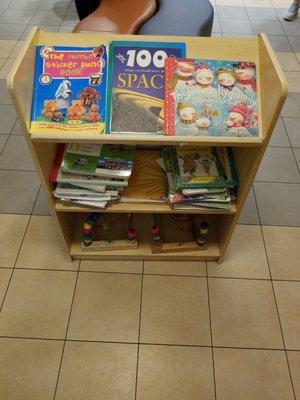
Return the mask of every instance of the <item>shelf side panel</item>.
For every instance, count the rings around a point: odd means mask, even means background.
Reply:
[[[32,28],[26,40],[22,49],[14,63],[7,78],[7,85],[15,107],[19,120],[19,122],[24,132],[28,134],[30,129],[31,115],[31,110],[33,90],[34,73],[35,65],[35,57],[36,45],[38,45],[40,29],[36,28]]]

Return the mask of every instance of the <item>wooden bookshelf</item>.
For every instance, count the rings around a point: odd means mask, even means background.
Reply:
[[[115,259],[198,260],[216,260],[221,262],[239,217],[276,123],[287,94],[287,85],[286,80],[268,40],[264,34],[248,39],[221,38],[144,36],[59,33],[48,33],[33,27],[21,52],[12,67],[7,82],[24,133],[57,226],[58,232],[71,258]],[[91,133],[34,134],[30,132],[30,120],[35,54],[35,45],[50,45],[87,46],[107,43],[112,40],[175,41],[185,41],[187,46],[187,57],[196,58],[227,60],[243,60],[255,62],[257,70],[258,103],[260,114],[260,136],[255,138],[211,137],[171,137],[152,135],[103,135]],[[139,245],[137,249],[91,252],[81,248],[81,224],[84,213],[97,210],[93,208],[59,203],[55,201],[52,192],[52,186],[48,181],[58,142],[122,143],[127,144],[160,146],[167,145],[184,145],[232,146],[239,180],[236,200],[229,211],[201,211],[196,208],[188,210],[174,210],[167,204],[140,204],[117,203],[109,205],[104,211],[107,215],[133,212],[135,216]],[[163,220],[164,236],[168,241],[177,239],[171,237],[177,231],[170,221],[170,214],[203,214],[213,223],[210,227],[207,249],[178,253],[152,254],[149,232],[151,225],[151,213],[160,214]],[[113,232],[113,239],[118,239],[120,228]],[[183,235],[179,232],[181,240]]]

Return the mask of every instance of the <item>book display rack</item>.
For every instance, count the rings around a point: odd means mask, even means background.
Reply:
[[[51,33],[44,32],[37,28],[33,28],[28,37],[21,52],[15,62],[8,77],[8,87],[38,173],[56,223],[59,234],[70,256],[75,259],[180,260],[214,260],[221,262],[232,235],[276,123],[287,94],[287,85],[286,80],[266,36],[262,34],[250,39],[189,37],[177,37],[118,35]],[[93,132],[56,132],[50,133],[30,132],[31,110],[35,63],[35,46],[96,46],[100,43],[108,45],[111,40],[118,40],[182,42],[186,43],[186,57],[197,59],[226,60],[243,60],[255,63],[256,67],[257,91],[259,117],[259,136],[253,137],[209,136],[174,136],[143,134],[109,134]],[[142,146],[148,145],[159,147],[166,145],[223,146],[230,146],[232,150],[238,177],[238,184],[235,200],[229,210],[203,210],[198,208],[174,209],[167,203],[157,204],[144,202],[136,203],[111,203],[104,209],[98,210],[93,207],[58,202],[53,195],[53,188],[49,178],[59,143],[100,143]],[[122,240],[122,246],[109,249],[103,246],[98,249],[85,249],[82,245],[82,227],[87,215],[96,211],[104,213],[114,221],[110,231],[110,240],[115,241]],[[205,249],[190,244],[193,239],[191,232],[183,232],[177,229],[176,218],[171,218],[178,214],[203,215],[209,226]],[[164,244],[164,251],[153,251],[153,239],[150,232],[153,225],[153,214],[158,215]],[[133,214],[137,245],[124,245],[124,238],[126,219],[122,215]],[[183,239],[182,249],[175,248],[173,243],[181,243]]]

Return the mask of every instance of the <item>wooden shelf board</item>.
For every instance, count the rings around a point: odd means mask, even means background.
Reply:
[[[110,259],[121,260],[178,260],[185,261],[218,260],[220,255],[219,246],[215,226],[212,225],[209,230],[207,249],[202,250],[168,253],[152,253],[151,246],[150,234],[148,231],[150,218],[141,215],[136,222],[137,222],[137,234],[138,248],[135,249],[103,251],[93,251],[82,249],[81,240],[81,230],[79,224],[77,226],[70,252],[72,257],[75,259],[95,259],[106,260]],[[178,233],[182,238],[182,231]],[[190,241],[190,237],[185,238]],[[143,229],[139,229],[142,225]],[[172,222],[169,220],[168,224]],[[117,229],[121,230],[118,226]]]
[[[184,210],[177,210],[173,209],[170,205],[166,204],[156,204],[134,203],[114,203],[110,205],[104,209],[98,209],[94,207],[83,206],[81,205],[58,203],[58,201],[55,205],[55,210],[58,212],[92,212],[97,211],[107,213],[132,213],[130,212],[139,213],[157,213],[186,214],[235,214],[237,210],[235,204],[233,204],[230,211],[218,210],[205,210],[197,208],[193,208]]]
[[[177,136],[155,135],[137,135],[117,134],[77,133],[48,133],[31,133],[30,136],[31,140],[35,142],[60,142],[67,143],[71,142],[100,143],[123,144],[132,145],[185,145],[189,144],[191,145],[220,146],[261,146],[263,143],[263,137],[247,137],[243,138],[239,137],[235,137],[189,136]]]

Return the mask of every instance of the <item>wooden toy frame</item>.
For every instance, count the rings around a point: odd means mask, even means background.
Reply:
[[[71,257],[77,259],[135,259],[180,260],[216,260],[221,262],[269,141],[287,94],[287,82],[267,38],[264,34],[248,39],[222,38],[115,35],[60,33],[48,33],[33,27],[7,79],[8,87],[36,167],[38,172],[61,238]],[[187,42],[187,56],[197,58],[252,61],[256,63],[257,71],[258,96],[260,115],[260,136],[255,138],[213,137],[173,137],[144,135],[101,135],[93,133],[78,134],[72,133],[34,134],[30,132],[30,118],[36,45],[71,45],[85,46],[106,43],[112,40],[173,41]],[[121,143],[136,145],[149,144],[156,146],[188,144],[195,145],[232,146],[239,180],[236,201],[228,212],[218,211],[201,211],[197,208],[185,211],[174,210],[167,204],[148,204],[144,203],[134,204],[116,203],[109,206],[104,210],[57,203],[52,193],[52,186],[48,180],[58,142]],[[209,228],[208,243],[206,250],[154,254],[151,250],[151,237],[147,234],[151,225],[149,214],[203,214],[209,219],[217,221]],[[141,214],[134,219],[138,222],[137,237],[139,247],[112,251],[89,251],[81,248],[81,240],[80,213],[98,211],[108,213],[130,213]]]

